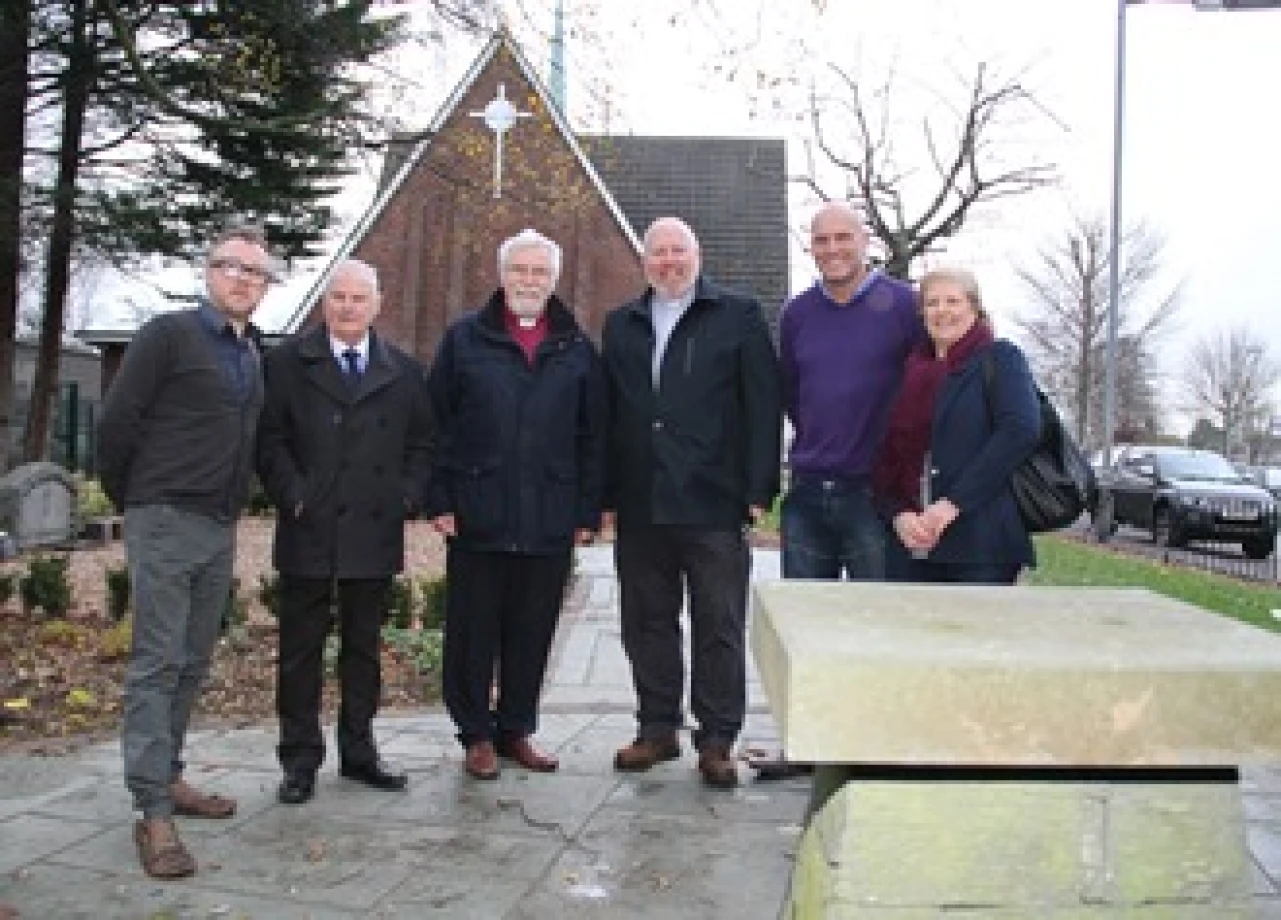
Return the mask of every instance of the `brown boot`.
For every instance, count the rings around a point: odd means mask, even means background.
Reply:
[[[680,758],[681,752],[676,738],[674,734],[655,738],[638,738],[628,745],[618,750],[615,755],[614,766],[617,771],[636,772],[645,771],[662,762]]]
[[[180,840],[176,827],[171,818],[151,818],[137,821],[134,830],[134,836],[143,870],[151,877],[162,879],[174,879],[193,875],[196,871],[196,861]]]
[[[720,744],[709,744],[700,751],[698,768],[704,783],[710,786],[721,788],[732,788],[738,785],[738,778],[728,745]]]

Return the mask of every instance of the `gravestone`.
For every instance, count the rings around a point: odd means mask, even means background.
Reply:
[[[1250,860],[1237,779],[1240,764],[1281,760],[1281,637],[1143,590],[791,582],[758,584],[752,624],[753,652],[788,757],[817,764],[811,798],[784,917],[901,919],[958,913],[983,917],[1164,918],[1191,920],[1253,916]]]
[[[37,462],[19,466],[0,478],[0,529],[13,537],[19,549],[60,544],[70,540],[76,532],[76,494],[74,480],[66,470],[56,464],[45,462]]]

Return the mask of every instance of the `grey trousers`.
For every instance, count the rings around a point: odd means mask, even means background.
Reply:
[[[124,533],[133,598],[132,651],[125,678],[122,747],[126,784],[144,818],[171,816],[173,805],[169,787],[182,771],[181,753],[193,705],[208,671],[229,591],[234,555],[235,523],[163,505],[127,508],[124,518]]]

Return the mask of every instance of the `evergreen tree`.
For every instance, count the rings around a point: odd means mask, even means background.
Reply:
[[[60,124],[55,143],[29,142],[25,173],[38,186],[20,205],[47,220],[41,340],[24,440],[24,459],[45,456],[71,261],[77,248],[98,253],[124,263],[137,254],[193,255],[216,228],[230,218],[257,220],[288,256],[309,254],[333,218],[324,200],[338,188],[351,146],[373,140],[363,104],[366,87],[356,76],[356,67],[397,40],[399,18],[370,18],[371,1],[283,0],[142,3],[129,0],[36,0],[25,33],[29,55],[24,80],[4,70],[0,90],[7,98],[20,90],[29,114],[55,106]],[[8,212],[0,189],[0,249],[23,222],[21,211]]]

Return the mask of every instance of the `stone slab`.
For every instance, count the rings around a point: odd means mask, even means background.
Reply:
[[[809,822],[797,855],[787,917],[811,919],[960,915],[1043,917],[1133,917],[1146,908],[1162,908],[1151,915],[1170,918],[1252,917],[1251,862],[1245,848],[1243,821],[1235,783],[1112,783],[851,781],[839,788]]]
[[[781,581],[756,585],[751,638],[753,653],[786,751],[795,759],[824,763],[1086,766],[1164,766],[1227,765],[1281,759],[1281,637],[1143,590],[1119,589],[910,585]]]

